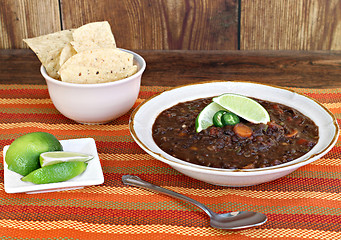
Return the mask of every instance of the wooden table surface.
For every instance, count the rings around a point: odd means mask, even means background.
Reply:
[[[232,81],[236,80],[251,81],[271,84],[281,86],[311,88],[341,88],[341,51],[230,51],[186,51],[138,50],[137,53],[144,57],[147,63],[147,67],[142,79],[142,85],[149,86],[155,85],[164,86],[174,86],[196,82],[214,80],[227,80]],[[44,84],[44,80],[39,71],[40,63],[32,51],[28,49],[14,49],[12,50],[0,50],[0,84]]]

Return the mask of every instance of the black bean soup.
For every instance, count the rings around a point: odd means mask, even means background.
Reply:
[[[318,128],[313,121],[296,110],[290,107],[277,103],[256,99],[269,113],[271,121],[267,124],[254,124],[242,119],[239,124],[249,127],[252,131],[252,135],[247,137],[238,135],[234,129],[235,126],[230,126],[218,127],[212,126],[198,133],[195,131],[195,121],[197,116],[203,108],[212,102],[212,98],[204,98],[191,101],[180,103],[166,110],[159,114],[154,123],[152,132],[154,141],[162,150],[175,157],[191,163],[215,168],[234,169],[245,169],[269,167],[292,161],[311,150],[318,140]]]

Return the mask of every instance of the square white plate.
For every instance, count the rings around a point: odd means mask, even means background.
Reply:
[[[102,184],[104,182],[104,178],[103,173],[99,159],[96,146],[94,139],[90,138],[84,138],[80,139],[60,140],[64,151],[70,151],[83,153],[90,154],[94,156],[94,158],[88,162],[88,165],[85,171],[81,174],[67,181],[57,183],[43,184],[35,184],[28,182],[21,181],[22,175],[16,173],[8,169],[8,166],[5,161],[5,156],[9,145],[5,146],[3,150],[4,172],[4,188],[7,193],[38,193],[58,191],[68,190],[82,188],[85,186]]]

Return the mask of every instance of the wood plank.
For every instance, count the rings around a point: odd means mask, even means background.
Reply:
[[[5,83],[10,84],[45,84],[45,81],[40,72],[40,68],[41,64],[36,55],[29,49],[2,49],[0,52],[0,83],[3,84]]]
[[[1,36],[0,41],[0,48],[4,49],[13,48],[27,48],[26,44],[21,40],[25,38],[39,36],[61,30],[59,8],[59,4],[58,0],[2,0],[0,6],[0,32]]]
[[[155,85],[155,81],[166,86],[175,86],[183,84],[189,84],[195,82],[217,80],[236,81],[236,80],[257,82],[287,87],[322,88],[341,88],[341,51],[327,52],[318,51],[314,52],[296,51],[253,51],[159,51],[140,52],[147,62],[147,68],[142,80],[143,85]]]
[[[341,50],[341,0],[283,0],[279,1],[267,0],[243,0],[241,3],[241,20],[240,48],[243,50],[264,50],[268,49],[275,50]]]
[[[187,51],[183,50],[172,51],[148,50],[138,50],[136,52],[143,56],[147,63],[147,67],[145,72],[142,77],[142,85],[175,86],[197,82],[216,80],[237,81],[248,81],[264,83],[287,87],[322,88],[341,88],[341,51],[276,51],[195,51],[191,50]],[[39,68],[41,64],[33,52],[27,49],[18,49],[14,50],[0,50],[0,84],[30,83],[31,84],[46,84],[40,73]]]
[[[197,50],[234,49],[238,49],[238,1],[236,0],[132,0],[109,0],[95,1],[73,0],[61,0],[63,27],[65,29],[74,28],[90,22],[106,20],[110,22],[118,47],[129,49],[174,49]]]

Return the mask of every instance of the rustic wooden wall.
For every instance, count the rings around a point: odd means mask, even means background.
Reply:
[[[211,50],[262,50],[266,49],[279,50],[341,50],[341,0],[96,0],[0,0],[0,48],[25,48],[22,38],[32,37],[65,29],[77,27],[89,22],[106,20],[110,22],[114,34],[119,47],[130,49]]]
[[[26,47],[22,40],[23,38],[41,35],[61,30],[59,8],[58,0],[0,0],[0,32],[1,36],[0,43],[0,48],[21,48]]]
[[[240,49],[267,49],[314,50],[341,50],[341,0],[258,0],[242,0],[241,5],[240,24],[241,22],[240,41]]]
[[[64,0],[62,5],[63,27],[67,29],[77,27],[87,22],[105,20],[110,21],[118,46],[130,49],[201,49],[205,50],[216,49],[236,49],[237,47],[238,17],[237,13],[238,5],[236,0],[140,0],[109,0],[95,1],[73,0]]]

